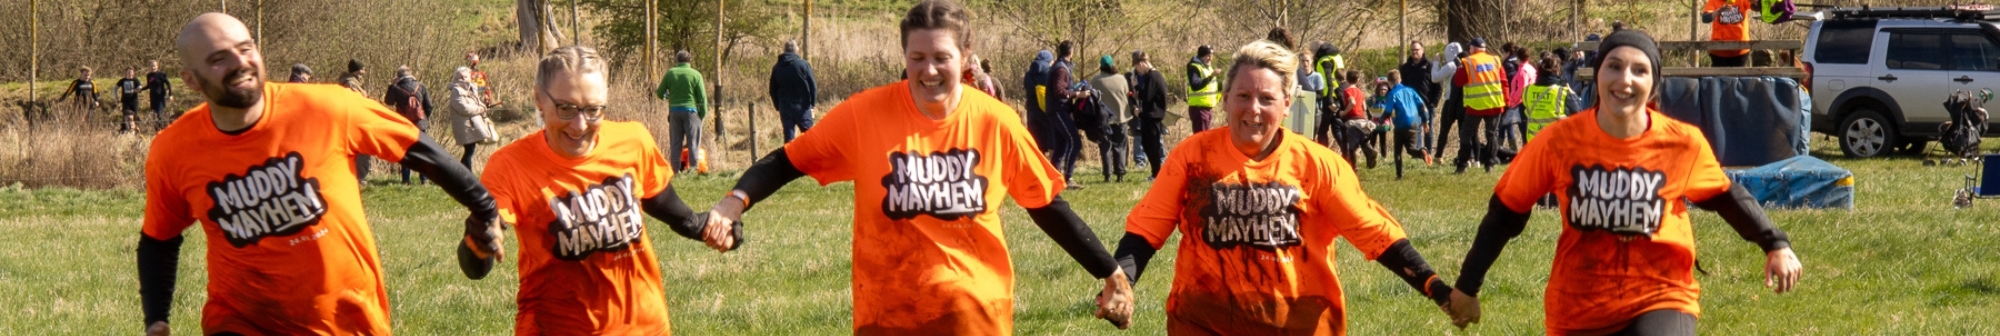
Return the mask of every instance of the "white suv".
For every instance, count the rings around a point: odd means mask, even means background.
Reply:
[[[1989,88],[2000,88],[2000,29],[1981,12],[1963,10],[1890,8],[1886,9],[1834,9],[1828,19],[1812,22],[1800,59],[1810,75],[1808,85],[1813,101],[1812,130],[1838,137],[1841,149],[1847,156],[1861,158],[1882,156],[1896,149],[1919,150],[1939,136],[1938,125],[1951,120],[1942,103],[1955,89],[1973,92]]]

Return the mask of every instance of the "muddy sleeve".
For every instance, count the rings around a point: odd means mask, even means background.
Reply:
[[[1452,289],[1428,264],[1422,256],[1412,247],[1407,239],[1395,241],[1384,253],[1375,260],[1380,264],[1384,266],[1411,286],[1439,305],[1443,305],[1449,301],[1449,295]]]

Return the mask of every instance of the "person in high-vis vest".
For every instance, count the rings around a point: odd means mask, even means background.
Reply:
[[[1189,94],[1187,99],[1188,107],[1188,115],[1191,121],[1193,132],[1197,133],[1209,128],[1213,110],[1220,99],[1220,82],[1216,80],[1217,73],[1210,64],[1213,59],[1213,48],[1207,45],[1201,45],[1197,51],[1197,55],[1187,64]]]
[[[1483,131],[1488,143],[1497,138],[1496,118],[1503,112],[1505,105],[1505,91],[1500,59],[1487,51],[1486,42],[1483,38],[1473,38],[1469,44],[1471,50],[1469,55],[1460,60],[1461,67],[1452,80],[1462,96],[1465,114],[1461,124],[1459,155],[1455,160],[1456,173],[1463,173],[1470,159],[1477,153],[1477,159],[1489,173],[1496,161],[1492,147],[1480,144],[1479,133]]]
[[[1340,88],[1340,77],[1344,70],[1344,61],[1341,57],[1339,48],[1330,43],[1321,43],[1315,49],[1316,58],[1313,62],[1313,67],[1321,76],[1325,85],[1318,93],[1321,97],[1319,109],[1321,113],[1313,134],[1316,139],[1324,145],[1333,146],[1331,132],[1341,121],[1341,112],[1346,112],[1344,93]]]
[[[1523,106],[1527,116],[1524,142],[1531,142],[1539,131],[1550,124],[1567,116],[1569,108],[1567,104],[1569,99],[1573,94],[1570,88],[1562,85],[1563,81],[1559,76],[1540,76],[1534,84],[1526,88],[1523,97]],[[1552,54],[1545,54],[1537,66],[1545,69],[1553,67],[1558,63]]]

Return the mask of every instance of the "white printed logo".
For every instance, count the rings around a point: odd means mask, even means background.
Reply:
[[[914,152],[890,153],[892,172],[882,178],[882,184],[887,191],[882,203],[882,211],[894,220],[907,220],[923,214],[944,220],[953,220],[982,213],[987,209],[985,196],[988,185],[987,177],[977,175],[975,169],[983,156],[975,149],[954,149],[944,152],[931,152],[928,156]]]
[[[303,163],[300,154],[295,151],[280,157],[269,158],[264,163],[248,168],[243,175],[228,174],[220,181],[210,182],[205,189],[215,204],[207,213],[224,233],[225,239],[235,247],[240,248],[256,243],[265,237],[291,235],[319,222],[326,213],[327,207],[316,178],[304,178],[301,171]]]
[[[607,178],[600,184],[590,185],[579,191],[570,191],[549,200],[549,205],[556,218],[546,228],[554,241],[551,251],[556,258],[571,261],[580,261],[597,252],[625,250],[643,237],[643,221],[633,189],[633,176],[628,173],[620,177]]]
[[[1744,22],[1745,18],[1745,14],[1740,7],[1731,4],[1720,7],[1717,12],[1718,19],[1717,20],[1723,23],[1732,25]]]
[[[1568,225],[1581,230],[1601,230],[1620,234],[1649,236],[1657,232],[1663,220],[1665,201],[1659,194],[1664,185],[1664,173],[1642,168],[1628,168],[1608,169],[1600,165],[1587,166],[1577,165],[1572,168],[1574,182],[1569,190],[1569,203],[1566,212]]]
[[[1296,246],[1301,243],[1297,203],[1301,200],[1301,193],[1297,187],[1275,183],[1244,185],[1237,184],[1215,183],[1210,186],[1210,203],[1199,210],[1205,225],[1201,236],[1212,248],[1221,249],[1244,245],[1260,248],[1278,248]]]

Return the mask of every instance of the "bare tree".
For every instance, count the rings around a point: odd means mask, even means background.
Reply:
[[[562,33],[555,25],[549,5],[549,0],[516,0],[516,16],[522,50],[543,53],[550,51],[560,44],[563,39]]]

